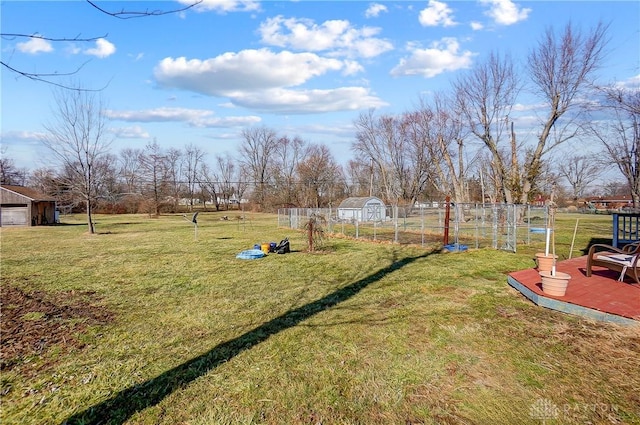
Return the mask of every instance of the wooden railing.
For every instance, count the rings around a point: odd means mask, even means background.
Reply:
[[[612,245],[619,248],[630,243],[636,242],[640,240],[640,213],[613,213],[613,230]]]

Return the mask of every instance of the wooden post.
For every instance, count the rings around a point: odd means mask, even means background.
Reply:
[[[445,246],[449,244],[449,231],[450,209],[450,196],[446,196],[445,203],[445,215],[443,243]]]
[[[313,240],[313,225],[314,221],[312,217],[308,223],[308,241],[309,251],[312,252],[314,251]]]

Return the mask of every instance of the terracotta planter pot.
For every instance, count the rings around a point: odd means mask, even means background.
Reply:
[[[566,273],[556,271],[555,275],[551,275],[551,271],[542,271],[538,273],[541,275],[542,284],[542,288],[544,293],[555,296],[564,296],[571,276]]]
[[[544,271],[551,271],[553,264],[554,260],[557,260],[557,255],[550,254],[546,255],[543,253],[536,253],[536,260],[537,268],[539,272]]]

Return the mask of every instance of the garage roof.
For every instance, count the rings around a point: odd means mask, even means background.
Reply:
[[[23,196],[33,201],[56,201],[53,197],[43,194],[32,188],[22,186],[8,185],[1,185],[2,188],[18,194]]]

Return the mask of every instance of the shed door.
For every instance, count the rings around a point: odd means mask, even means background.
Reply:
[[[366,221],[377,221],[382,219],[382,215],[381,210],[382,212],[383,205],[379,204],[368,204],[366,207]]]
[[[28,221],[27,217],[28,211],[27,207],[3,207],[0,211],[0,225],[4,227],[5,226],[28,226]]]

